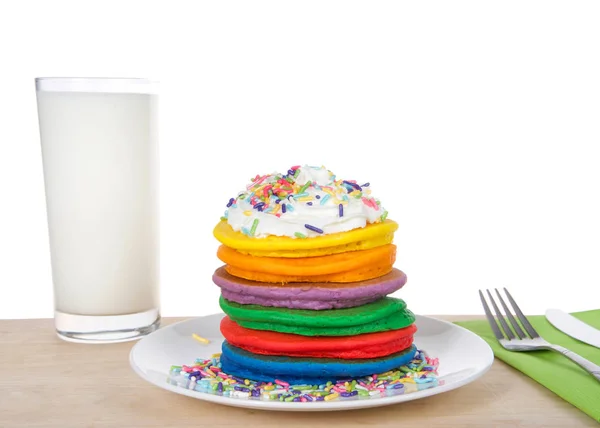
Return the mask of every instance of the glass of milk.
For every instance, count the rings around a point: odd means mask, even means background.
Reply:
[[[104,343],[136,339],[157,329],[160,322],[159,299],[158,192],[157,83],[143,79],[99,78],[39,78],[35,80],[41,142],[54,295],[55,325],[58,337],[75,342]]]

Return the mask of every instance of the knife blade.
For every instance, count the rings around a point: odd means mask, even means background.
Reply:
[[[545,314],[548,321],[556,328],[566,334],[584,343],[600,348],[600,331],[585,323],[571,315],[559,309],[552,308],[547,310]]]

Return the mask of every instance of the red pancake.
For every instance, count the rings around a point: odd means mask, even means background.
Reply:
[[[362,334],[354,336],[333,336],[329,337],[321,336],[306,336],[268,331],[248,329],[239,325],[227,316],[222,319],[220,328],[223,335],[230,344],[256,354],[269,355],[280,355],[294,357],[334,358],[343,359],[364,359],[381,357],[402,351],[410,347],[413,341],[413,336],[417,329],[414,324],[402,329],[373,333]]]

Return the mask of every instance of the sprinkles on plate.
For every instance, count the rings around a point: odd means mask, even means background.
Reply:
[[[439,360],[428,356],[424,350],[417,350],[413,359],[410,363],[395,370],[369,376],[317,385],[292,385],[279,379],[272,382],[258,382],[229,375],[221,371],[220,354],[214,354],[211,359],[197,359],[192,365],[171,366],[169,373],[168,382],[182,388],[233,398],[289,402],[307,402],[378,398],[395,395],[410,393],[444,384],[438,377]]]

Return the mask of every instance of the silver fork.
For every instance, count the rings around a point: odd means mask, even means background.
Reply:
[[[527,319],[514,300],[506,288],[504,288],[505,294],[527,334],[522,330],[520,325],[512,314],[498,290],[495,290],[501,305],[514,331],[508,325],[503,315],[500,311],[490,291],[486,290],[497,317],[497,321],[492,314],[484,296],[480,289],[479,293],[486,316],[494,334],[502,346],[509,351],[521,351],[552,350],[560,353],[573,361],[600,381],[600,366],[561,346],[552,344],[543,339],[536,331]],[[498,321],[502,329],[498,327]]]

